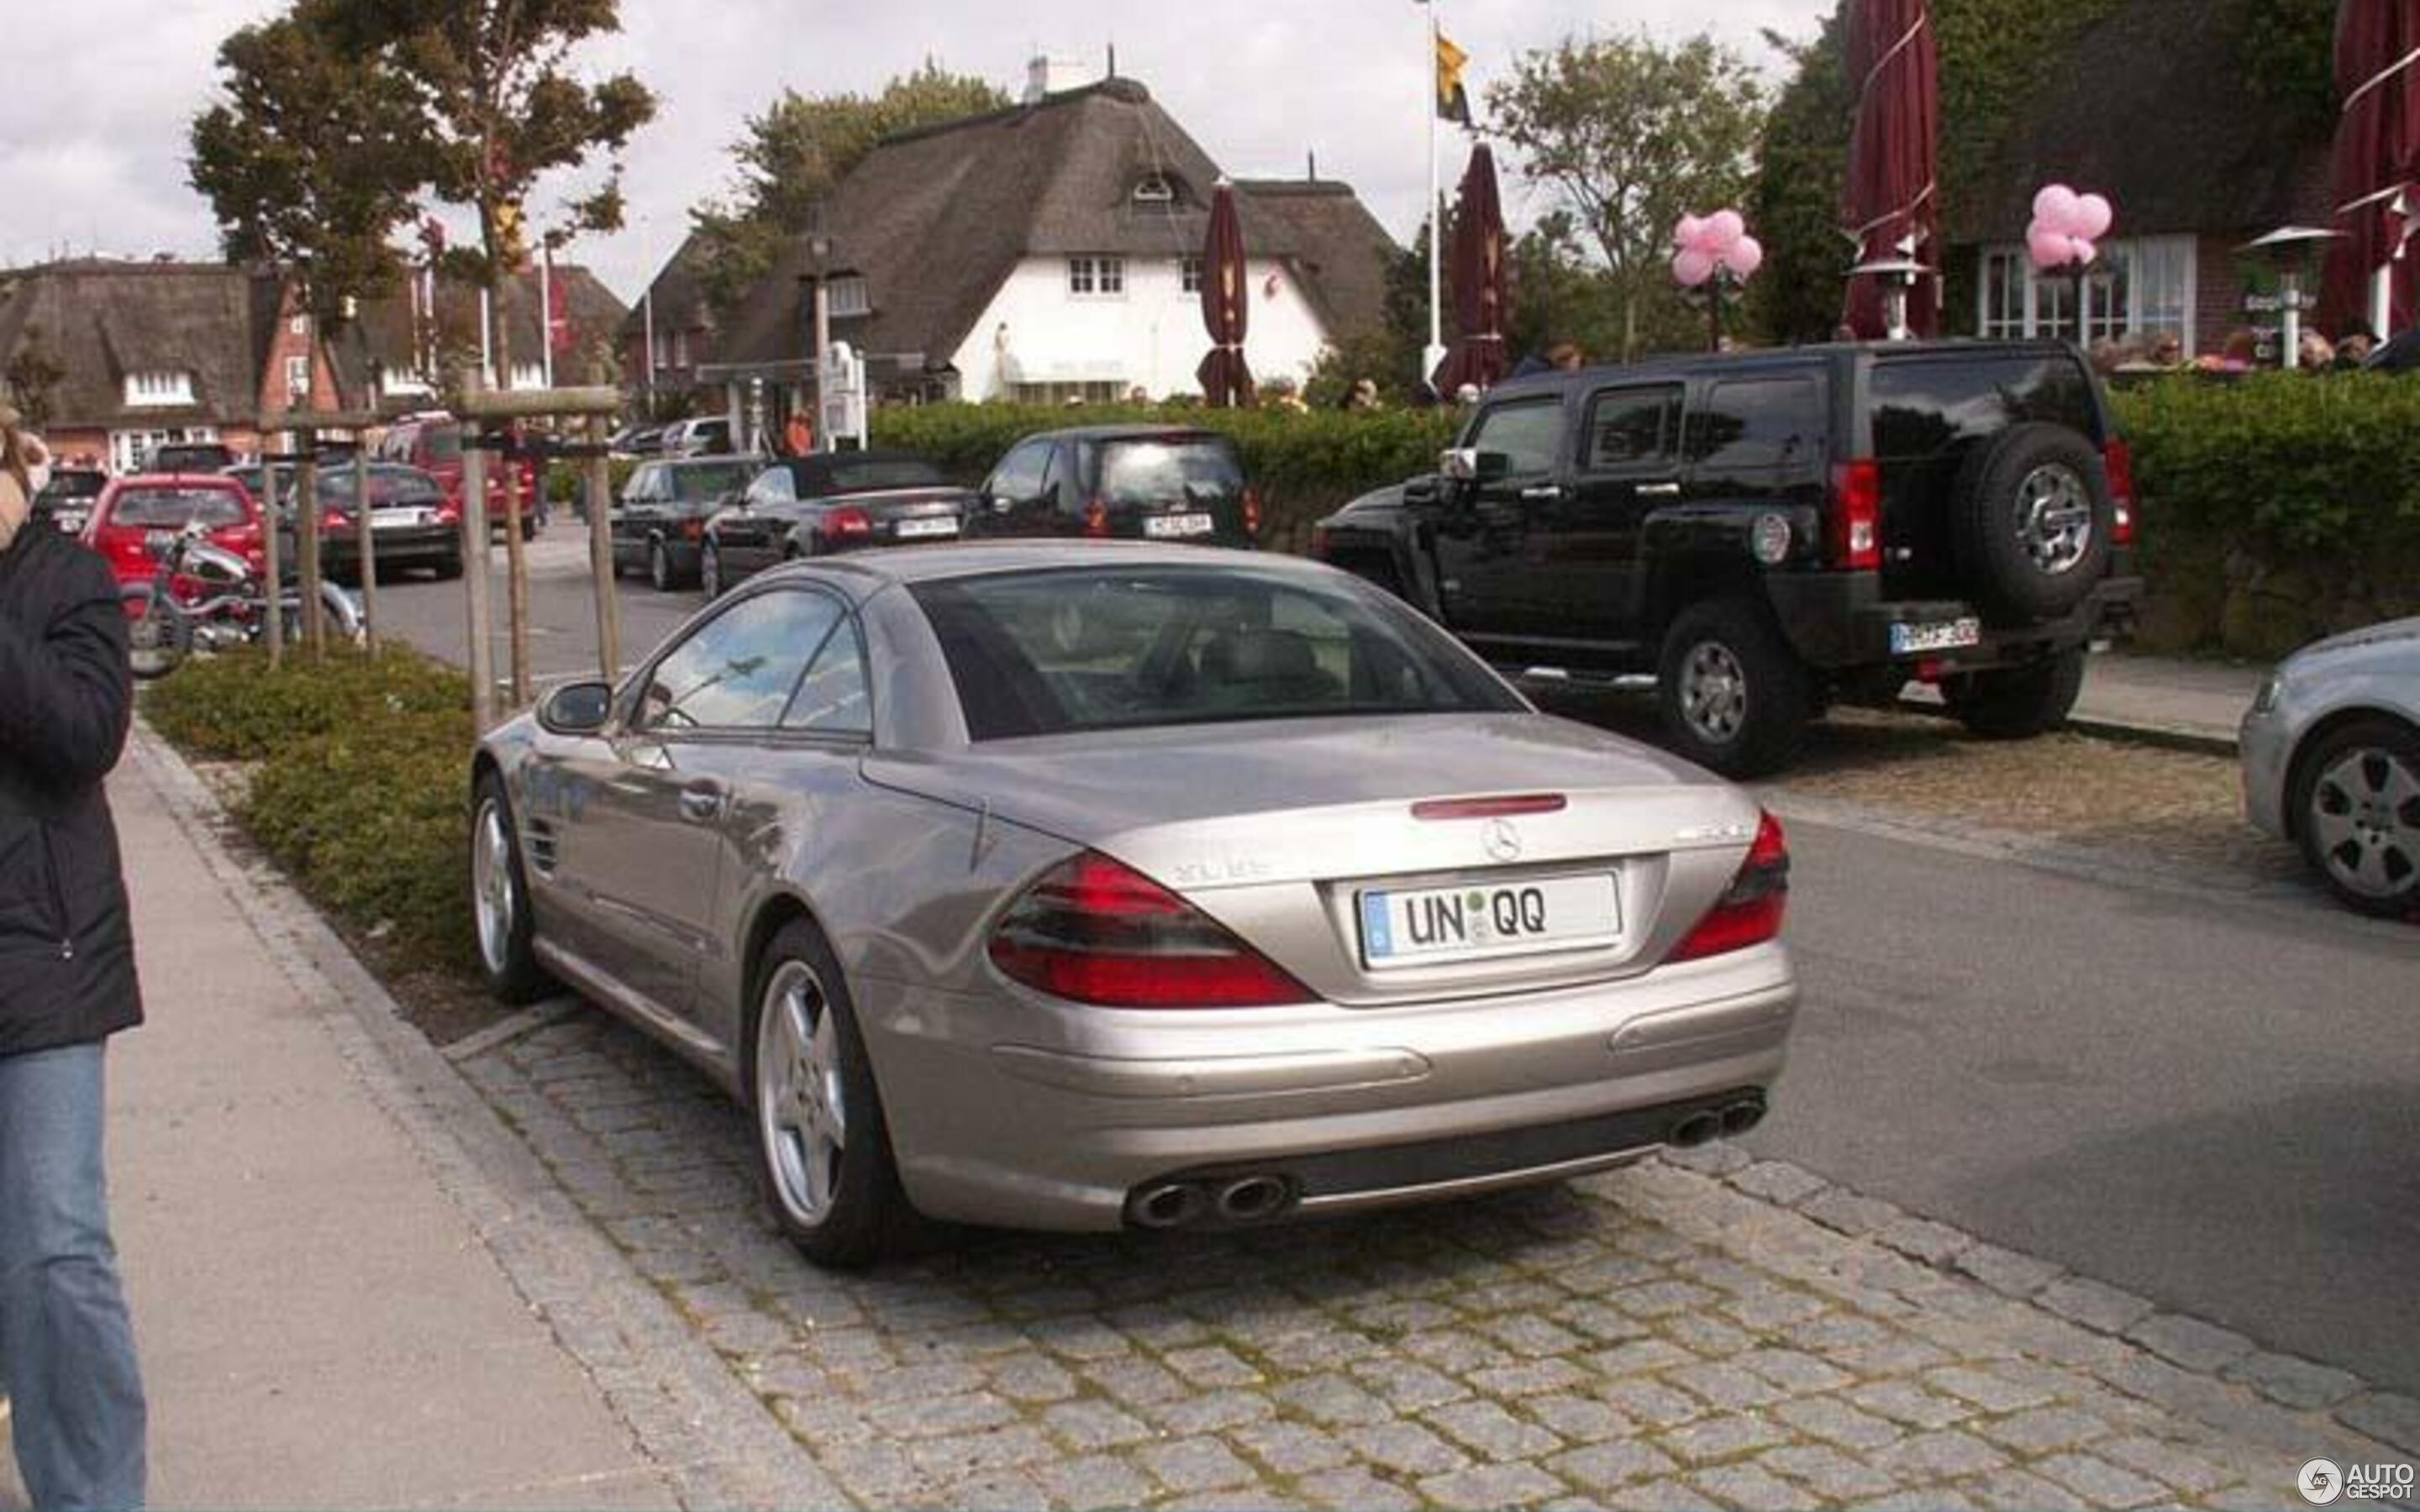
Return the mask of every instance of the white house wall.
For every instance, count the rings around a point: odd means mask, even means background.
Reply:
[[[1072,295],[1065,257],[1028,258],[1001,286],[953,361],[961,376],[960,394],[969,399],[1007,398],[1015,383],[1116,382],[1122,392],[1139,383],[1156,398],[1174,393],[1199,393],[1195,370],[1209,346],[1197,294],[1184,290],[1180,259],[1126,258],[1123,295]],[[1326,331],[1292,270],[1276,260],[1248,259],[1249,305],[1245,350],[1255,378],[1305,378],[1327,342]]]

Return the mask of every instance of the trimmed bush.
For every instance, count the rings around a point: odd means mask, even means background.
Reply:
[[[473,737],[467,678],[410,652],[393,648],[377,660],[356,651],[332,652],[322,660],[298,656],[274,671],[257,652],[195,661],[145,694],[144,712],[161,733],[192,756],[258,764],[234,816],[307,896],[359,934],[375,934],[411,964],[467,968],[473,961],[465,850],[469,818],[467,774]]]

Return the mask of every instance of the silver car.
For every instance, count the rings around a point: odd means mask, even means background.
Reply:
[[[472,871],[480,951],[493,988],[515,1000],[564,981],[686,1054],[752,1111],[769,1205],[791,1238],[820,1262],[863,1263],[914,1215],[1036,1229],[1208,1228],[1477,1192],[1596,1170],[1754,1125],[1782,1066],[1797,990],[1780,938],[1789,864],[1779,827],[1741,790],[1648,748],[1538,713],[1484,665],[1390,595],[1313,563],[1190,547],[1006,543],[853,554],[769,572],[690,621],[622,685],[573,684],[484,740],[475,756]]]
[[[2240,746],[2246,814],[2258,828],[2298,843],[2315,872],[2341,902],[2380,918],[2420,917],[2420,617],[2383,624],[2316,643],[2291,656],[2265,681],[2241,727]]]

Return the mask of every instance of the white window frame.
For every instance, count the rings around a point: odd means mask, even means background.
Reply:
[[[208,424],[183,426],[113,430],[109,436],[109,448],[113,472],[121,475],[136,472],[151,451],[160,445],[175,442],[207,442],[220,440],[217,428]]]
[[[192,373],[184,371],[147,371],[128,374],[124,380],[124,407],[131,409],[191,406],[195,403]]]
[[[1182,293],[1188,295],[1198,295],[1203,286],[1204,261],[1199,255],[1187,255],[1179,258],[1179,283]]]
[[[2013,244],[1992,244],[1978,250],[1974,331],[1983,338],[2051,335],[2062,319],[2072,285],[2066,276],[2036,274],[2024,246]],[[2127,276],[2127,306],[2121,322],[2097,313],[2091,318],[2087,339],[2139,337],[2153,330],[2144,319],[2143,297],[2146,254],[2153,249],[2183,252],[2177,330],[2185,358],[2195,356],[2199,270],[2198,240],[2189,235],[2114,239],[2101,244],[2104,263],[2123,260]],[[2023,270],[2021,315],[2013,320],[1995,323],[1989,316],[1995,263]]]
[[[1125,257],[1118,255],[1072,255],[1066,260],[1069,296],[1080,299],[1123,299],[1125,294]]]
[[[1153,173],[1145,176],[1137,182],[1132,193],[1133,200],[1139,204],[1171,205],[1176,197],[1172,181],[1162,174]]]
[[[285,393],[291,395],[299,392],[307,397],[313,390],[310,357],[306,354],[291,354],[285,359]]]
[[[827,312],[830,316],[839,317],[862,316],[870,313],[871,307],[866,283],[862,276],[849,275],[831,279],[828,286]]]

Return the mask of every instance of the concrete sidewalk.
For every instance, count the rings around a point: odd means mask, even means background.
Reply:
[[[162,1506],[675,1505],[684,1498],[498,1263],[471,1208],[512,1208],[461,1149],[436,1142],[423,1074],[442,1064],[399,1062],[347,1000],[357,995],[318,969],[277,897],[258,895],[213,836],[189,830],[202,806],[168,799],[173,785],[194,781],[140,736],[111,786],[131,882],[149,1024],[114,1042],[110,1062],[112,1205],[151,1400],[152,1501]],[[10,1455],[0,1458],[0,1508],[24,1504]]]
[[[2269,670],[2258,665],[2111,654],[2092,657],[2071,723],[2086,732],[2172,737],[2178,744],[2235,751],[2238,729]]]

